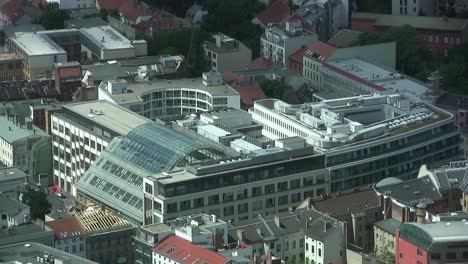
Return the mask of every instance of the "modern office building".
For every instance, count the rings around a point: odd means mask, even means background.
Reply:
[[[157,119],[170,120],[176,119],[199,112],[204,112],[212,110],[231,108],[240,108],[240,98],[239,93],[223,82],[221,73],[210,71],[203,74],[202,78],[192,79],[162,80],[156,80],[144,83],[129,84],[125,81],[121,80],[102,82],[98,89],[98,95],[100,100],[105,100],[129,109],[134,112],[153,120]]]
[[[35,242],[26,241],[22,243],[14,243],[4,246],[0,246],[0,254],[1,256],[0,261],[3,263],[28,263],[32,264],[51,263],[57,263],[78,264],[96,264],[98,263],[54,248],[46,245]]]
[[[303,29],[300,21],[287,21],[283,24],[269,24],[265,29],[264,33],[261,37],[261,56],[266,59],[283,66],[287,66],[289,56],[303,47],[311,44],[318,39],[317,35],[307,30]]]
[[[50,158],[51,152],[51,137],[33,124],[32,120],[23,116],[16,115],[14,116],[0,116],[0,163],[8,167],[14,167],[36,178],[41,174],[49,175],[51,172],[51,162]]]
[[[127,135],[130,130],[140,125],[151,121],[114,104],[104,101],[93,101],[91,102],[75,103],[62,106],[62,111],[52,114],[53,171],[54,182],[58,184],[61,189],[76,196],[75,184],[94,161],[108,145],[114,137]]]
[[[147,54],[147,43],[143,40],[130,41],[111,27],[109,26],[100,26],[98,27],[86,27],[78,29],[71,29],[24,32],[12,32],[8,37],[6,45],[13,52],[19,54],[24,58],[23,67],[23,75],[28,80],[34,80],[49,75],[53,72],[55,63],[65,63],[70,59],[79,60],[81,56],[81,52],[85,52],[88,59],[111,59],[144,56]],[[67,56],[67,53],[74,54],[72,57]]]
[[[213,34],[211,41],[204,41],[203,46],[206,60],[211,70],[216,71],[222,73],[228,70],[239,70],[246,67],[247,65],[251,63],[252,57],[251,50],[247,47],[241,42],[237,40],[227,36],[221,33]]]
[[[316,151],[324,154],[327,174],[326,182],[330,185],[330,192],[345,190],[375,182],[390,176],[408,179],[416,176],[420,165],[455,158],[459,155],[460,133],[460,128],[454,124],[454,115],[428,104],[422,103],[412,103],[408,100],[396,94],[384,95],[359,96],[332,100],[327,100],[317,103],[298,105],[293,106],[276,99],[256,101],[253,109],[250,109],[254,121],[263,125],[262,135],[273,140],[297,136],[303,137]]]

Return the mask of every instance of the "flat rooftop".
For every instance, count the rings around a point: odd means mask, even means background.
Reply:
[[[225,84],[219,85],[208,86],[204,85],[201,78],[197,78],[193,79],[188,79],[166,80],[157,80],[145,83],[129,84],[128,88],[132,92],[121,94],[115,94],[111,95],[114,100],[120,104],[124,104],[129,103],[138,102],[142,101],[141,97],[141,93],[153,90],[166,90],[170,89],[174,90],[181,89],[195,89],[201,91],[206,92],[214,96],[219,96],[238,95],[237,91]],[[107,84],[108,83],[102,83],[99,87],[106,90]]]
[[[81,28],[80,31],[81,34],[86,37],[96,45],[100,47],[101,50],[129,49],[133,48],[131,42],[125,37],[110,26],[99,26],[97,27]]]
[[[63,108],[64,108],[83,117],[83,118],[91,120],[116,132],[122,135],[126,135],[134,128],[146,123],[152,122],[152,121],[143,117],[124,108],[104,100],[99,101],[83,102],[64,105]]]
[[[16,141],[28,138],[29,137],[48,137],[49,135],[40,129],[33,125],[31,130],[24,128],[26,127],[21,127],[13,122],[14,121],[9,120],[7,116],[0,116],[0,137],[6,141],[10,143],[16,142]]]
[[[38,260],[38,257],[42,258],[46,255],[53,258],[57,260],[61,260],[65,263],[73,264],[74,263],[78,264],[85,263],[97,263],[77,256],[39,243],[29,242],[27,243],[23,243],[11,244],[6,246],[0,247],[0,263],[29,263],[34,264],[45,263]],[[50,263],[54,263],[53,261]]]
[[[0,183],[4,181],[15,180],[23,179],[28,176],[23,172],[14,167],[12,168],[6,168],[0,169]]]
[[[401,74],[394,70],[388,69],[384,67],[369,63],[360,59],[352,58],[351,59],[327,61],[327,64],[335,68],[345,72],[360,80],[374,84],[373,88],[377,91],[387,91],[393,93],[399,93],[416,99],[421,97],[429,91],[429,88],[417,81],[412,79],[408,79],[408,77]]]
[[[466,26],[468,20],[464,19],[450,18],[445,19],[441,17],[417,16],[393,15],[388,14],[372,13],[363,13],[357,12],[353,14],[353,18],[364,19],[376,19],[376,26],[383,26],[394,27],[406,25],[406,24],[416,28],[420,28],[434,30],[463,30]]]
[[[66,51],[45,34],[41,33],[29,32],[17,32],[12,35],[10,39],[21,49],[30,56],[41,55],[47,55],[66,54]]]

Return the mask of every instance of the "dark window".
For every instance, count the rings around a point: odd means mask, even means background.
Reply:
[[[270,185],[265,185],[265,194],[267,194],[274,193],[275,191],[275,185],[273,184],[268,184]]]
[[[431,259],[435,259],[436,260],[441,259],[441,254],[439,253],[432,253],[431,255]]]
[[[463,252],[463,259],[468,259],[468,252]],[[440,255],[440,254],[439,253],[439,255]]]
[[[454,252],[448,252],[447,255],[447,259],[456,259],[456,253]]]
[[[417,254],[418,256],[422,256],[422,250],[421,249],[417,249]]]

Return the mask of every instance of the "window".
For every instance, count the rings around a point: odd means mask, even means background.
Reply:
[[[468,259],[468,252],[464,251],[466,252],[463,252],[463,259]],[[440,257],[440,254],[439,255]]]
[[[145,183],[145,192],[149,194],[153,195],[153,186],[147,183]]]
[[[220,203],[219,202],[219,196],[217,193],[216,195],[212,195],[208,197],[208,205],[212,205]]]
[[[447,256],[447,259],[456,259],[456,253],[454,252],[448,252],[446,256]]]
[[[190,200],[186,200],[181,202],[180,203],[180,210],[189,210],[191,207],[191,202]]]
[[[291,188],[290,186],[291,189],[300,188],[300,179],[295,179],[297,180],[291,180],[290,184]]]
[[[167,211],[168,213],[172,213],[177,212],[177,203],[170,203],[168,204],[167,205]]]
[[[417,254],[418,256],[422,256],[422,250],[421,249],[417,249]]]
[[[275,185],[273,184],[267,184],[269,185],[265,185],[265,194],[267,194],[274,193],[275,191]]]
[[[277,184],[278,193],[279,192],[288,190],[287,189],[287,182],[281,182]]]
[[[432,253],[431,255],[431,259],[437,260],[441,259],[441,254],[439,253]]]
[[[318,250],[318,257],[321,257],[322,252],[320,248]]]
[[[194,199],[194,208],[199,208],[204,206],[204,199],[205,198],[202,197]]]

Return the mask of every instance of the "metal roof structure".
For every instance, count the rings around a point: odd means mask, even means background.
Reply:
[[[105,232],[123,229],[131,228],[135,227],[130,222],[124,219],[105,211],[91,210],[92,211],[76,212],[75,215],[88,234]]]

